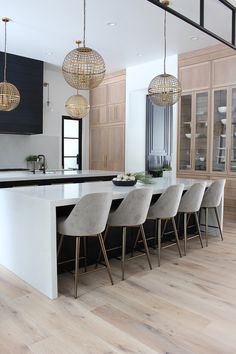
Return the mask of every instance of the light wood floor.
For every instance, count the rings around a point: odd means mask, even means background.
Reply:
[[[53,353],[57,354],[88,353],[94,354],[131,353],[147,354],[152,353],[185,354],[189,353],[200,354],[236,354],[236,222],[228,220],[225,224],[224,232],[225,242],[211,237],[208,248],[200,249],[198,239],[190,241],[188,255],[179,260],[176,248],[163,250],[161,268],[157,268],[157,260],[154,254],[152,258],[154,269],[149,272],[145,257],[127,263],[126,281],[120,282],[120,265],[118,261],[111,261],[116,285],[110,286],[106,271],[100,270],[81,279],[80,296],[76,301],[73,297],[73,282],[70,274],[60,276],[59,282],[60,296],[56,301],[50,301],[2,267],[0,267],[0,354],[38,353],[43,354]]]

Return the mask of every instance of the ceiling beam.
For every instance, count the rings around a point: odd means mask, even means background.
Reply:
[[[204,6],[204,0],[200,0],[199,2],[199,6],[200,22],[198,23],[192,20],[168,6],[162,4],[161,0],[146,0],[153,4],[163,9],[182,20],[208,35],[228,46],[235,50],[236,50],[235,41],[235,24],[236,8],[230,3],[226,0],[216,0],[221,3],[226,7],[231,10],[232,14],[231,29],[231,40],[230,42],[224,39],[224,38],[209,30],[204,26],[204,13],[205,15]]]

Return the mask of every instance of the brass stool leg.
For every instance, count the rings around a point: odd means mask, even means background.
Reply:
[[[159,219],[158,222],[158,267],[160,267],[161,253],[161,219]]]
[[[123,227],[123,231],[122,244],[122,259],[121,263],[122,269],[122,280],[124,280],[125,264],[125,259],[126,243],[126,227]]]
[[[176,227],[176,223],[174,217],[170,220],[172,220],[172,223],[175,235],[177,245],[180,257],[182,257],[181,248],[180,249],[180,244],[178,236],[177,228]]]
[[[187,247],[187,213],[184,213],[184,254],[186,257]]]
[[[64,235],[59,235],[61,236],[60,239],[57,252],[57,257],[58,259],[61,249],[64,238]]]
[[[101,234],[98,234],[99,242],[100,242],[101,250],[102,251],[106,266],[110,280],[112,285],[114,284],[113,282],[112,273],[111,275],[111,270],[107,255],[104,243],[103,238]]]
[[[99,261],[100,263],[102,252],[102,247],[99,251],[99,253],[95,267],[96,269],[98,266]],[[109,229],[109,227],[107,224],[104,235],[103,242],[105,244]]]
[[[80,237],[76,237],[76,247],[75,264],[75,268],[74,285],[74,297],[76,298],[78,297],[77,293],[78,287],[78,283],[79,267],[79,262],[80,246]]]
[[[149,250],[148,248],[146,239],[144,230],[143,225],[140,225],[141,234],[142,236],[143,242],[145,249],[145,250],[147,257],[150,269],[152,270],[152,267],[150,257]]]
[[[208,208],[205,208],[205,234],[206,242],[206,246],[208,246]]]
[[[201,245],[202,249],[203,247],[203,245],[201,233],[199,222],[198,216],[196,212],[194,213],[197,227],[200,241]]]
[[[223,235],[220,223],[218,211],[216,207],[214,208],[217,221],[219,230],[220,232],[221,239],[223,242]]]

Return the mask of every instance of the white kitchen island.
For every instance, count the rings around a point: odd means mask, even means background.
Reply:
[[[0,189],[0,263],[25,281],[50,298],[53,299],[58,296],[57,281],[56,231],[56,210],[58,207],[76,204],[82,196],[90,193],[111,191],[114,199],[123,199],[129,191],[133,189],[143,187],[139,182],[133,187],[115,187],[111,181],[105,182],[92,182],[38,186],[8,188]],[[153,184],[145,186],[145,188],[152,188],[154,194],[161,194],[168,186],[179,183],[183,183],[186,189],[199,180],[170,178],[155,178]],[[219,211],[222,222],[223,218],[223,202]],[[207,181],[209,186],[211,181]]]

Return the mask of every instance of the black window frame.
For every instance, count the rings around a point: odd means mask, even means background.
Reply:
[[[64,139],[76,139],[78,140],[79,154],[77,155],[77,159],[78,169],[82,170],[82,119],[78,120],[78,127],[79,131],[78,134],[78,138],[69,137],[65,137],[64,134],[64,121],[66,120],[70,120],[75,121],[75,119],[74,119],[69,116],[67,116],[63,115],[62,118],[62,166],[64,170],[64,158],[75,158],[75,156],[65,156],[64,153]]]

